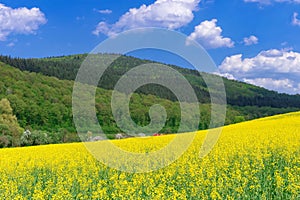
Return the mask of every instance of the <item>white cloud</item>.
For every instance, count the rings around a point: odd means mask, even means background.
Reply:
[[[240,73],[243,73],[249,71],[252,67],[253,65],[251,60],[249,59],[242,60],[242,54],[238,54],[228,57],[226,57],[222,63],[219,68],[222,74],[223,73],[227,73],[240,75]]]
[[[237,80],[246,81],[253,84],[265,87],[269,89],[276,90],[280,92],[293,93],[300,92],[299,89],[298,84],[300,84],[300,53],[292,51],[288,49],[284,49],[280,50],[276,49],[271,49],[269,50],[260,52],[259,54],[254,57],[250,58],[243,58],[242,54],[235,55],[231,56],[225,58],[220,66],[219,65],[220,74],[225,74],[226,77],[231,76],[236,78]]]
[[[213,74],[221,76],[231,80],[236,80],[236,79],[233,75],[229,73],[224,73],[217,72],[213,73]]]
[[[251,36],[247,38],[246,36],[243,40],[243,41],[246,46],[250,46],[251,45],[259,43],[258,42],[258,38],[256,36],[252,35]]]
[[[102,10],[98,10],[99,13],[102,14],[111,14],[112,12],[112,10],[106,9]]]
[[[246,78],[242,80],[247,83],[251,84],[266,88],[271,90],[288,93],[292,94],[295,93],[300,93],[299,86],[295,84],[295,82],[289,79],[276,79],[268,78],[264,78],[246,79]]]
[[[269,71],[281,73],[300,73],[300,53],[296,52],[283,50],[271,49],[272,50],[263,51],[259,53],[256,57],[242,59],[242,54],[235,55],[228,57],[226,57],[220,67],[221,70],[235,74],[235,73],[248,72],[252,72],[257,70],[262,71]]]
[[[296,17],[298,17],[298,13],[296,12],[294,12],[292,22],[293,25],[300,26],[300,20]]]
[[[134,28],[147,27],[159,27],[174,30],[186,25],[193,20],[194,16],[193,11],[197,11],[200,0],[157,0],[152,4],[148,5],[143,5],[138,8],[132,8],[127,12],[119,18],[117,22],[113,24],[108,24],[105,22],[100,22],[97,26],[93,33],[93,34],[98,35],[101,33],[111,36],[122,31]]]
[[[234,47],[234,42],[229,38],[227,38],[222,36],[222,28],[216,25],[217,21],[217,19],[212,19],[211,21],[205,20],[207,21],[204,21],[194,28],[194,32],[189,35],[187,39],[187,44],[194,40],[199,42],[202,45],[207,48],[231,47]]]
[[[41,25],[46,23],[46,19],[44,14],[38,9],[40,8],[33,8],[29,9],[24,7],[14,9],[6,6],[4,4],[0,4],[0,41],[5,41],[10,34],[33,34],[39,27]]]
[[[76,19],[77,21],[84,20],[85,20],[85,16],[77,16]]]
[[[114,33],[110,31],[109,25],[108,24],[104,22],[101,22],[97,25],[96,30],[93,31],[93,34],[98,35],[100,34],[98,33],[102,33],[108,35],[113,35]]]

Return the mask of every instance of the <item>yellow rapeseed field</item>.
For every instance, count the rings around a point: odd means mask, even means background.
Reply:
[[[71,199],[300,199],[300,112],[260,119],[228,126],[223,128],[223,132],[214,149],[204,158],[199,158],[199,151],[207,131],[199,131],[194,141],[188,150],[176,161],[170,165],[157,171],[146,173],[128,173],[109,168],[94,158],[88,151],[83,143],[53,145],[19,148],[0,149],[0,199],[60,199],[64,200]],[[118,140],[113,142],[118,146],[127,151],[146,153],[161,148],[175,136],[161,136],[157,137]],[[94,145],[101,145],[101,142],[95,142]]]

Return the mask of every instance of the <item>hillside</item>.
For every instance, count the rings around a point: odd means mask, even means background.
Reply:
[[[294,95],[282,94],[259,87],[241,82],[223,78],[227,96],[227,103],[233,106],[268,106],[276,108],[296,107],[300,109],[300,95]],[[49,76],[53,76],[63,80],[75,80],[77,72],[81,64],[87,55],[85,53],[80,55],[76,55],[56,57],[37,59],[31,59],[13,58],[5,56],[0,56],[0,61],[24,71],[34,72]],[[105,89],[112,89],[121,76],[134,67],[142,64],[154,62],[148,60],[144,60],[128,56],[121,56],[107,69],[99,83],[100,86]],[[205,83],[201,75],[212,76],[205,73],[200,74],[194,70],[186,69],[171,65],[169,65],[184,75],[193,87],[197,95],[200,103],[209,103],[210,101],[209,94]],[[140,88],[137,92],[144,94],[152,94],[173,101],[177,100],[175,96],[168,90],[162,87],[155,85],[147,85]]]
[[[0,99],[6,98],[10,101],[13,112],[16,116],[21,127],[25,129],[34,130],[40,130],[57,133],[56,142],[78,141],[75,128],[73,122],[71,106],[72,96],[73,81],[65,80],[60,80],[54,77],[45,76],[39,73],[34,73],[20,70],[0,62],[0,72],[1,76],[0,83]],[[159,103],[165,107],[168,115],[166,124],[161,132],[168,133],[172,133],[177,131],[180,121],[180,108],[178,102],[174,102],[151,95],[134,94],[130,105],[131,115],[134,121],[141,126],[147,125],[150,121],[148,113],[150,106]],[[235,106],[228,106],[226,120],[226,124],[229,124],[270,115],[298,110],[298,108],[278,108],[250,106],[243,107]],[[108,137],[112,138],[114,134],[122,131],[116,126],[111,112],[110,103],[111,91],[99,88],[97,88],[96,102],[97,116],[102,127]],[[201,121],[199,125],[199,129],[207,129],[210,121],[210,108],[209,104],[201,104],[200,108],[201,112]]]

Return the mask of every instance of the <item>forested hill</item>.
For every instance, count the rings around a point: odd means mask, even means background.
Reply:
[[[268,106],[278,108],[295,107],[300,109],[300,95],[296,95],[280,94],[274,91],[270,91],[266,89],[248,84],[223,78],[225,86],[227,98],[227,103],[234,106]],[[76,75],[79,68],[84,59],[86,58],[87,54],[82,54],[80,55],[76,55],[35,59],[12,58],[7,56],[0,56],[0,61],[24,71],[34,72],[49,76],[53,76],[63,80],[75,80]],[[143,64],[152,62],[154,61],[144,60],[128,56],[120,56],[107,70],[99,83],[102,89],[112,89],[121,76],[134,67]],[[172,66],[184,75],[192,85],[201,103],[209,103],[210,101],[209,94],[205,83],[201,76],[197,71],[188,69],[181,68],[176,66]],[[140,88],[137,92],[145,94],[152,94],[165,99],[176,101],[176,97],[168,90],[162,87],[155,85],[147,85]]]
[[[72,97],[73,81],[65,80],[60,80],[55,77],[50,77],[37,73],[32,73],[20,70],[0,62],[0,72],[1,76],[0,83],[0,99],[8,99],[20,125],[22,128],[32,130],[41,130],[54,133],[52,142],[60,142],[58,141],[68,142],[76,140],[76,131],[73,123],[72,110]],[[155,104],[159,104],[165,107],[168,116],[165,126],[161,132],[168,133],[176,132],[180,123],[180,108],[178,102],[174,102],[151,95],[133,94],[130,105],[131,116],[135,122],[141,126],[149,124],[150,120],[148,112],[150,107]],[[226,117],[226,124],[229,124],[261,117],[299,110],[299,108],[292,107],[286,108],[263,107],[251,106],[228,106]],[[96,103],[97,116],[104,132],[112,137],[114,134],[122,131],[117,126],[114,120],[111,110],[111,91],[100,88],[97,88]],[[210,122],[210,104],[201,104],[200,109],[201,116],[199,129],[207,129]],[[4,133],[1,129],[1,119],[0,122],[0,138]],[[2,112],[0,108],[0,120]]]

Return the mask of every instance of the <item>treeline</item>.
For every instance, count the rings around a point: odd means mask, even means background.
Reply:
[[[0,148],[5,147],[28,146],[45,144],[58,143],[77,141],[81,141],[77,135],[71,134],[66,131],[62,130],[54,132],[49,132],[37,130],[29,131],[31,130],[24,130],[19,124],[16,117],[13,113],[13,109],[11,107],[9,100],[5,98],[0,100]]]
[[[296,95],[280,94],[274,91],[270,91],[263,88],[244,83],[223,78],[227,97],[227,103],[234,106],[250,106],[267,107],[282,108],[293,107],[300,108],[300,95]],[[0,56],[0,61],[24,71],[34,72],[49,76],[53,76],[63,80],[75,80],[78,70],[88,54],[83,54],[79,55],[65,56],[39,59],[32,59],[14,58],[7,56]],[[121,56],[115,60],[105,72],[99,82],[99,87],[106,89],[113,89],[119,78],[131,69],[139,65],[153,62],[154,61],[144,60],[128,56]],[[216,76],[203,73],[199,74],[199,72],[195,70],[181,68],[169,65],[183,74],[192,86],[198,98],[199,102],[204,103],[210,103],[210,96],[204,80],[203,80],[202,76]],[[145,94],[150,94],[173,101],[177,101],[176,96],[168,89],[158,85],[148,84],[138,89],[136,93]],[[103,54],[102,56],[111,56],[111,54]]]

